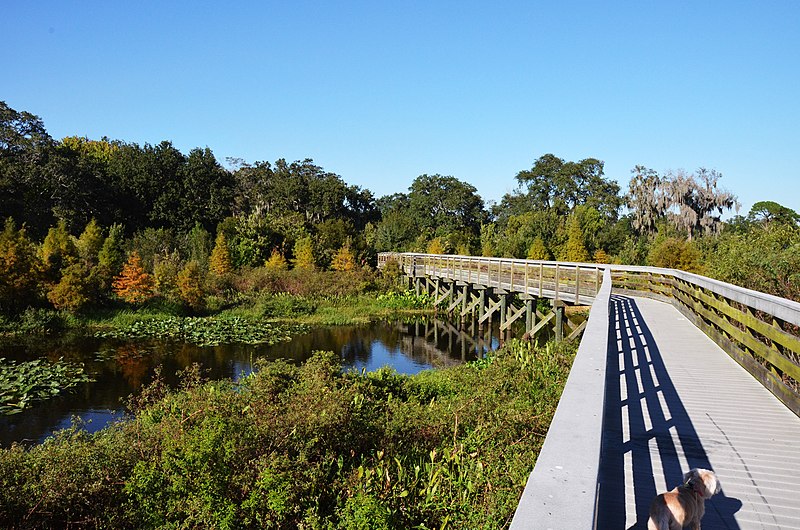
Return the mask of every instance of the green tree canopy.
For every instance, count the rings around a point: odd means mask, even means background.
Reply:
[[[532,169],[520,171],[515,177],[519,186],[518,192],[506,196],[501,203],[501,209],[509,209],[509,213],[516,214],[532,210],[553,210],[560,215],[565,215],[579,205],[586,205],[595,209],[609,220],[616,220],[621,204],[618,184],[603,177],[604,162],[594,158],[588,158],[576,162],[566,161],[551,154],[545,154],[535,161]]]

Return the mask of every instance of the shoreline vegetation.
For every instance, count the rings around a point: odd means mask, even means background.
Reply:
[[[520,341],[513,341],[483,360],[406,377],[386,368],[368,374],[342,370],[332,352],[318,352],[302,366],[270,361],[242,381],[202,381],[197,370],[187,370],[180,388],[171,390],[158,378],[130,402],[131,418],[91,435],[74,427],[28,450],[17,445],[0,453],[0,526],[11,528],[54,528],[74,525],[102,528],[506,528],[544,438],[568,374],[577,345],[571,342],[539,347]]]
[[[84,316],[44,309],[26,310],[19,320],[6,323],[0,340],[42,334],[76,333],[90,336],[131,341],[152,339],[188,343],[203,347],[224,344],[271,344],[291,340],[292,336],[306,332],[311,327],[367,323],[372,321],[404,315],[430,314],[434,311],[431,298],[408,291],[389,290],[381,294],[373,293],[339,296],[306,296],[283,293],[271,294],[261,293],[252,300],[243,300],[239,304],[201,316],[188,316],[180,307],[151,304],[135,309],[123,307]],[[0,359],[0,415],[16,414],[37,403],[56,396],[92,379],[82,365],[61,360],[52,363],[42,359],[19,363]]]

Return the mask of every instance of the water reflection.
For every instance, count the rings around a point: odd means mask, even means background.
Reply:
[[[160,341],[128,342],[71,335],[7,340],[0,342],[0,357],[20,361],[42,358],[82,363],[97,381],[82,385],[71,392],[39,404],[20,414],[0,417],[0,445],[8,446],[13,442],[33,443],[40,442],[55,430],[69,427],[77,417],[88,431],[97,431],[124,415],[124,400],[152,378],[156,367],[160,367],[167,382],[173,385],[178,383],[178,372],[195,363],[200,363],[206,377],[213,379],[230,378],[236,380],[252,372],[256,358],[285,359],[299,363],[308,358],[315,350],[329,350],[341,355],[344,367],[370,371],[389,365],[399,373],[412,374],[427,369],[448,366],[475,359],[499,346],[498,333],[487,330],[482,336],[462,332],[455,326],[447,322],[431,319],[414,323],[381,322],[360,326],[344,326],[317,328],[294,337],[291,341],[271,346],[231,345],[200,347],[188,344]]]

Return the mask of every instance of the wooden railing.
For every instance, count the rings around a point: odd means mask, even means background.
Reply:
[[[591,304],[599,289],[603,272],[611,271],[613,292],[655,298],[671,303],[763,384],[796,414],[800,415],[800,303],[736,286],[698,275],[672,269],[610,265],[408,253],[381,253],[378,266],[383,267],[390,260],[395,260],[408,275],[440,277],[548,298],[574,304]]]
[[[604,266],[599,264],[539,261],[466,256],[405,253],[380,253],[379,258],[379,267],[383,266],[389,259],[395,260],[403,269],[405,273],[414,276],[431,276],[502,289],[512,292],[528,294],[562,301],[573,304],[591,304],[601,285]]]

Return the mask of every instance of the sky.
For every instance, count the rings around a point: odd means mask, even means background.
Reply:
[[[377,197],[406,190],[419,174],[451,175],[476,187],[484,201],[498,201],[517,186],[514,176],[547,152],[574,161],[592,157],[605,161],[605,175],[626,190],[633,166],[643,165],[661,173],[705,167],[722,173],[719,186],[737,195],[744,215],[756,201],[771,200],[800,212],[800,1],[557,1],[300,1],[207,2],[201,1],[0,1],[0,98],[13,108],[38,115],[53,138],[75,135],[154,144],[166,139],[187,154],[193,147],[209,147],[223,164],[229,156],[251,162],[310,159],[352,184],[371,190]]]

